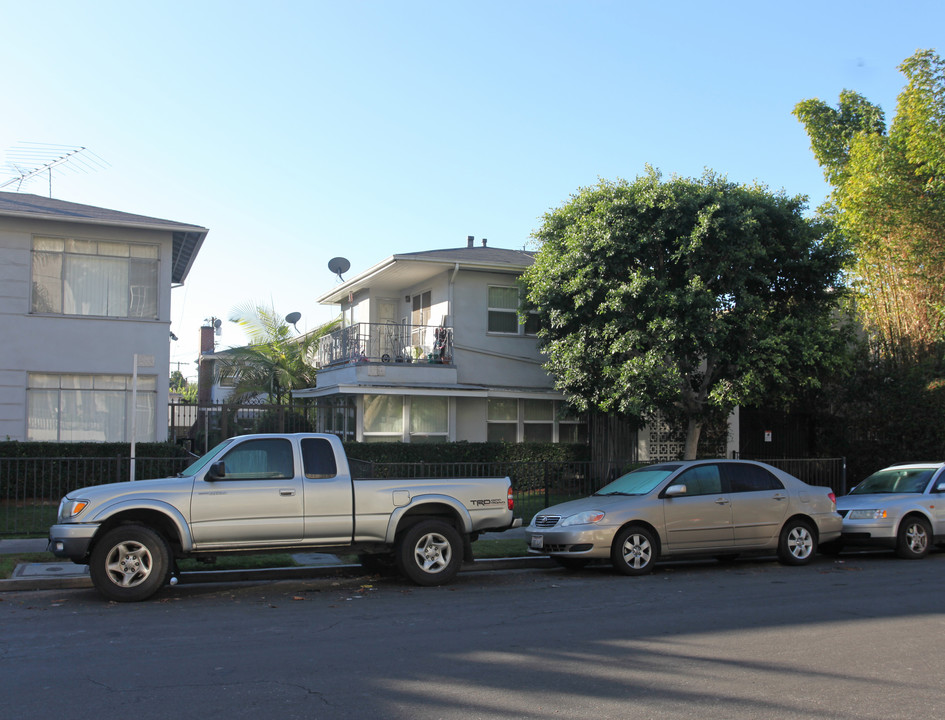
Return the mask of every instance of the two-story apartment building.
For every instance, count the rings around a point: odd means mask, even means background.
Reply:
[[[564,400],[543,368],[533,325],[519,322],[519,276],[534,260],[531,252],[490,247],[485,239],[478,246],[470,236],[465,247],[394,255],[319,296],[318,303],[340,306],[344,326],[322,339],[318,355],[319,372],[316,387],[296,392],[294,396],[319,398],[319,403],[336,409],[322,414],[326,429],[360,441],[434,442],[438,441],[583,442],[586,438],[586,420],[567,414]]]
[[[208,232],[206,228],[27,194],[0,192],[0,438],[43,441],[130,441],[133,426],[137,441],[165,440],[167,433],[171,287],[183,283]]]

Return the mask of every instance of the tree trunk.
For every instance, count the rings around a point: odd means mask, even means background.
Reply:
[[[699,440],[700,438],[703,422],[695,417],[691,416],[688,421],[687,432],[684,451],[684,460],[691,460],[696,459]]]

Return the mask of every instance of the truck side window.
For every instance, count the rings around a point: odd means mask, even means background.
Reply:
[[[301,442],[303,465],[305,477],[309,479],[323,479],[332,478],[337,475],[337,469],[334,452],[331,444],[328,440],[321,438],[305,438]]]
[[[274,438],[247,441],[236,446],[223,457],[226,469],[226,479],[287,479],[295,476],[292,446],[288,440]]]

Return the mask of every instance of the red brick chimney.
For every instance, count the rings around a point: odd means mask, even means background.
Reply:
[[[197,397],[198,403],[210,403],[212,395],[214,360],[206,356],[213,353],[215,349],[214,335],[215,329],[211,324],[200,327],[200,356],[198,360],[198,388]]]

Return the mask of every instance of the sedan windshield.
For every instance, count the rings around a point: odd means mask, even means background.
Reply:
[[[677,470],[680,466],[676,464],[662,464],[642,468],[632,471],[620,477],[598,490],[594,495],[598,496],[607,495],[641,495],[649,493],[657,487],[660,483]]]
[[[923,493],[935,470],[934,468],[891,468],[879,471],[870,476],[850,491],[849,495],[864,494],[889,493]]]

